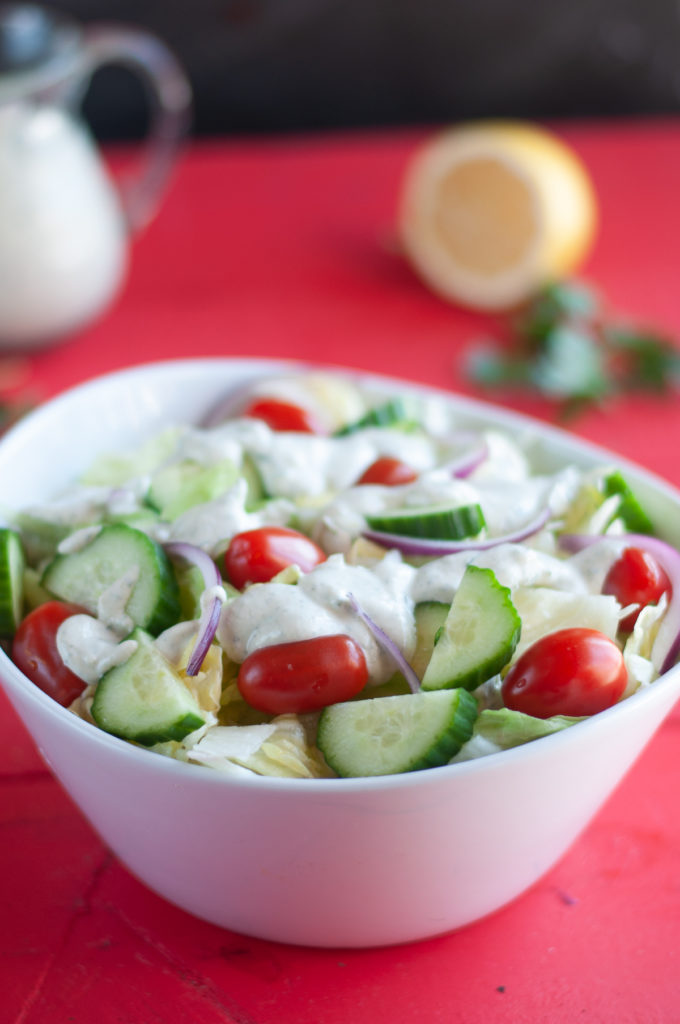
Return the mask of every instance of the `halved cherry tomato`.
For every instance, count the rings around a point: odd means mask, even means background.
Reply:
[[[303,572],[307,572],[327,558],[325,552],[307,536],[293,529],[273,526],[252,529],[235,535],[231,540],[224,557],[225,568],[229,582],[239,590],[249,583],[266,582],[289,565],[297,564]]]
[[[630,547],[625,549],[608,571],[601,592],[614,596],[623,607],[632,604],[640,604],[639,608],[633,611],[620,621],[620,628],[626,631],[632,630],[643,606],[652,603],[656,605],[665,592],[670,597],[672,589],[671,583],[665,571],[655,558],[647,552],[635,547]]]
[[[357,481],[357,485],[374,484],[379,484],[387,486],[397,486],[412,482],[417,479],[417,474],[412,467],[398,459],[388,456],[384,456],[379,458],[368,467]]]
[[[274,398],[263,397],[254,399],[243,412],[243,416],[260,419],[266,422],[273,431],[286,431],[312,433],[316,434],[323,433],[323,425],[313,413],[297,405]]]
[[[237,683],[241,696],[254,708],[272,714],[299,713],[309,712],[353,698],[362,690],[369,678],[365,657],[359,645],[348,635],[336,634],[264,647],[251,653],[240,667]]]
[[[68,706],[82,693],[87,684],[64,665],[57,647],[56,636],[59,626],[68,618],[76,614],[86,614],[85,610],[77,605],[56,601],[50,601],[36,608],[23,619],[15,634],[12,647],[12,658],[18,668],[42,690],[63,706]]]
[[[502,696],[506,707],[540,718],[547,718],[554,715],[579,716],[591,715],[610,707],[620,699],[626,687],[627,673],[621,652],[616,643],[599,631],[586,628],[567,628],[545,635],[529,647],[509,670],[502,683]]]

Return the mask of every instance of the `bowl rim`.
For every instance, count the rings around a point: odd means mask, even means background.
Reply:
[[[613,718],[634,715],[640,702],[646,703],[657,694],[660,701],[669,689],[680,696],[680,662],[654,681],[613,706],[570,727],[532,741],[471,760],[415,772],[371,777],[347,778],[297,778],[223,773],[206,766],[177,760],[154,752],[98,729],[53,700],[24,675],[0,647],[0,683],[8,692],[15,689],[67,729],[98,744],[104,744],[112,753],[148,769],[187,781],[192,777],[209,785],[294,793],[310,791],[325,799],[331,791],[344,795],[422,786],[479,773],[501,771],[507,763],[544,756],[548,749],[573,744],[575,735],[581,736]],[[594,461],[614,461],[618,467],[626,468],[680,507],[680,491],[661,477],[613,451],[525,413],[498,406],[486,400],[460,395],[441,387],[339,365],[297,360],[224,356],[174,359],[143,362],[93,376],[68,388],[42,403],[0,437],[0,459],[6,448],[27,442],[56,411],[89,391],[123,385],[133,377],[153,377],[158,374],[205,373],[232,368],[252,370],[254,376],[284,372],[336,373],[380,389],[399,389],[424,396],[435,394],[461,411],[515,432],[519,429],[536,431],[541,442],[567,444]]]

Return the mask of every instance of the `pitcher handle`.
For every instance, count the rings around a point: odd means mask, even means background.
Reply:
[[[127,67],[140,76],[146,85],[151,105],[150,127],[140,168],[135,175],[120,183],[122,208],[129,230],[136,234],[154,218],[178,153],[179,145],[189,130],[192,100],[191,86],[182,68],[167,47],[154,36],[125,26],[100,24],[86,28],[83,33],[84,75],[86,81],[102,65],[112,63]]]

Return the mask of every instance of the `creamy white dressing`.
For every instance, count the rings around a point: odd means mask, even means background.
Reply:
[[[180,622],[162,632],[155,640],[155,645],[170,664],[177,668],[181,665],[183,658],[188,647],[196,637],[198,629],[198,622],[194,620]]]
[[[229,421],[209,429],[203,429],[196,427],[188,427],[182,432],[173,456],[173,462],[188,459],[206,466],[217,464],[229,458],[239,467],[242,463],[244,453],[266,448],[272,432],[264,422],[256,419],[243,418]]]
[[[120,516],[138,512],[142,506],[142,500],[148,488],[148,477],[128,481],[125,487],[113,487],[94,485],[77,485],[65,493],[49,501],[27,507],[24,511],[26,515],[58,525],[75,529],[85,524],[90,524],[100,521],[106,516]]]
[[[116,193],[89,135],[68,111],[50,104],[47,95],[38,103],[20,101],[0,105],[0,338],[4,345],[30,346],[52,340],[76,328],[99,312],[112,298],[121,283],[127,264],[127,231]]]
[[[123,636],[132,631],[135,625],[134,621],[126,611],[126,607],[141,573],[138,565],[133,565],[101,593],[97,602],[97,616],[104,623],[116,634]]]
[[[487,448],[487,456],[475,470],[474,478],[477,482],[486,481],[497,483],[502,481],[519,483],[528,480],[531,476],[531,467],[527,456],[523,449],[513,440],[498,431],[488,430],[483,435]]]
[[[26,515],[62,526],[75,527],[90,523],[103,517],[106,510],[111,488],[98,486],[76,485],[67,492],[49,501],[27,507],[24,511]]]
[[[90,685],[96,684],[106,671],[115,666],[126,662],[138,647],[136,641],[128,639],[121,642],[119,636],[98,619],[86,614],[72,615],[64,620],[58,628],[56,636],[57,648],[65,666]]]
[[[88,544],[101,532],[101,526],[95,525],[75,530],[60,542],[57,548],[58,554],[68,554],[77,552],[88,546]]]
[[[127,482],[125,487],[115,487],[111,489],[107,501],[107,512],[114,517],[120,517],[137,513],[143,506],[143,502],[149,487],[150,475],[144,475]]]
[[[415,602],[432,601],[451,603],[468,564],[491,569],[500,583],[513,590],[523,587],[543,586],[575,593],[585,593],[587,589],[585,581],[576,566],[569,560],[563,560],[539,550],[518,544],[502,544],[485,551],[464,551],[438,558],[417,568],[410,592]]]
[[[183,513],[167,529],[167,540],[191,543],[215,556],[226,548],[230,539],[234,534],[263,525],[285,525],[290,519],[292,508],[289,502],[280,500],[268,502],[255,512],[246,512],[247,482],[241,477],[228,491],[211,501],[194,506]]]
[[[347,595],[352,594],[358,603],[397,645],[406,657],[412,656],[415,644],[415,628],[412,602],[407,589],[414,570],[397,559],[384,560],[375,572],[361,566],[347,565],[341,555],[335,555],[302,577],[296,585],[271,583],[253,585],[240,596],[227,603],[222,610],[217,637],[230,659],[239,663],[255,650],[275,644],[343,633],[354,638],[364,652],[372,684],[385,682],[396,671],[393,659],[381,649],[371,631],[350,605]]]
[[[428,601],[452,603],[468,564],[491,569],[501,585],[509,588],[522,620],[522,635],[514,659],[534,640],[555,629],[582,624],[614,637],[622,610],[615,598],[601,594],[603,581],[622,544],[609,521],[619,505],[619,497],[598,502],[598,472],[568,467],[553,474],[533,474],[526,446],[495,430],[484,432],[488,455],[465,480],[450,476],[449,460],[479,442],[480,434],[457,430],[450,408],[435,401],[424,404],[422,412],[434,434],[374,428],[338,437],[276,432],[257,419],[234,419],[209,429],[186,427],[178,432],[175,450],[163,452],[158,469],[185,458],[209,467],[229,458],[239,468],[247,459],[258,468],[268,499],[255,511],[246,510],[248,485],[243,477],[217,499],[194,506],[174,520],[143,527],[155,539],[189,542],[209,553],[218,563],[233,534],[265,525],[297,526],[312,536],[329,557],[306,574],[294,569],[269,584],[254,584],[232,599],[221,585],[205,588],[200,599],[200,620],[178,623],[156,638],[157,647],[174,667],[184,664],[216,598],[222,603],[216,638],[228,658],[237,665],[253,652],[271,645],[341,633],[351,636],[364,651],[372,686],[389,680],[396,668],[392,655],[384,650],[350,599],[382,630],[408,661],[416,647],[414,605]],[[553,522],[583,514],[586,531],[611,530],[605,541],[568,558],[559,551],[553,529],[544,529],[520,544],[503,543],[484,551],[468,550],[409,565],[396,550],[383,556],[376,547],[362,557],[359,550],[367,516],[398,508],[416,508],[442,504],[481,504],[490,538],[518,530],[549,506]],[[126,608],[139,577],[135,566],[107,588],[98,601],[98,616],[74,615],[61,626],[56,640],[64,662],[93,688],[106,669],[127,659],[136,645],[120,641],[134,626]],[[273,727],[217,727],[222,689],[222,657],[213,645],[198,676],[186,680],[205,715],[206,725],[168,752],[241,773],[235,762],[255,755],[264,739],[276,743]],[[138,475],[116,487],[77,487],[54,501],[28,511],[73,531],[58,548],[63,553],[80,550],[101,526],[82,526],[109,516],[142,509],[151,476]],[[667,604],[664,598],[658,608],[645,608],[623,652],[630,679],[625,695],[657,678],[650,652]],[[381,455],[392,455],[410,464],[419,474],[415,482],[399,487],[353,486],[364,470]],[[499,675],[478,690],[479,707],[502,707]],[[281,377],[276,391],[260,390],[294,401],[304,392],[305,380]],[[488,754],[499,747],[478,736],[468,743],[457,759]],[[326,386],[321,378],[309,407],[318,411]],[[329,423],[347,406],[349,391],[328,414]],[[340,416],[339,423],[357,418],[366,408],[362,405],[353,416]]]
[[[574,473],[569,470],[552,477],[534,477],[519,481],[494,482],[489,479],[474,482],[477,492],[477,499],[483,510],[489,536],[500,536],[520,529],[538,515],[543,508],[550,507],[552,514],[558,517],[562,515],[575,494],[578,485]]]
[[[437,445],[433,439],[421,434],[375,428],[339,437],[329,437],[307,434],[272,432],[266,447],[248,449],[262,477],[265,488],[269,493],[291,498],[320,495],[333,491],[340,491],[352,486],[362,474],[379,456],[397,457],[420,472],[436,465]]]

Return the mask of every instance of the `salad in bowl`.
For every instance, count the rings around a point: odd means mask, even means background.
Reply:
[[[551,461],[530,425],[478,422],[441,395],[381,386],[343,374],[284,369],[249,377],[191,417],[164,424],[135,444],[100,452],[50,496],[5,509],[0,538],[0,626],[10,658],[33,684],[90,726],[153,753],[234,777],[264,776],[297,779],[365,778],[406,774],[479,759],[567,730],[647,689],[675,663],[680,647],[680,554],[658,535],[654,512],[627,473],[607,460]]]

